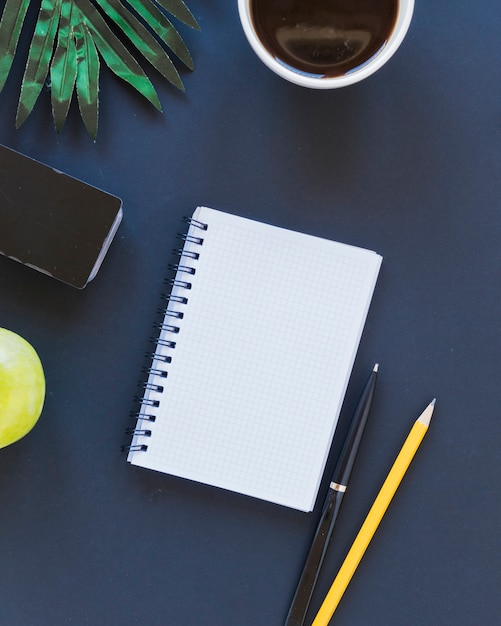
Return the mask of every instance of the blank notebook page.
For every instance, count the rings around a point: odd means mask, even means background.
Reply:
[[[138,465],[306,511],[313,508],[382,259],[374,252],[272,226],[200,206],[192,218],[207,225],[206,231],[192,224],[188,235],[203,238],[203,243],[186,241],[180,265],[193,267],[194,275],[178,269],[176,280],[191,282],[191,288],[173,287],[169,311],[182,313],[182,320],[168,315],[164,323],[178,327],[178,332],[162,332],[156,354],[172,357],[169,364],[154,362],[153,367],[168,371],[166,379],[150,374],[147,387],[160,384],[162,391],[148,391],[145,402],[159,405],[144,407],[143,412],[156,417],[154,422],[139,419],[128,461]],[[175,341],[175,347],[161,347],[162,341]],[[175,302],[177,296],[187,298],[187,303]],[[191,252],[199,255],[197,260],[189,258]],[[148,429],[151,437],[140,433]]]

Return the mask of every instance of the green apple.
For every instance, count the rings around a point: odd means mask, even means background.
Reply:
[[[0,449],[20,439],[30,431],[36,423],[41,413],[45,396],[45,377],[41,362],[34,348],[24,339],[15,333],[4,328],[0,328]]]

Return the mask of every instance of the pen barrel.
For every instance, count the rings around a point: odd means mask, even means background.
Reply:
[[[329,543],[353,466],[370,410],[375,390],[378,368],[376,364],[365,385],[359,400],[340,454],[315,534],[286,620],[285,626],[303,626],[306,615],[310,602]]]
[[[286,621],[285,626],[302,626],[310,603],[313,592],[329,543],[335,522],[339,512],[344,493],[330,488],[315,535],[307,556]]]
[[[377,370],[373,370],[363,390],[358,403],[347,435],[342,448],[333,476],[333,482],[346,486],[349,480],[366,424],[371,408],[373,397],[375,392],[377,376]]]

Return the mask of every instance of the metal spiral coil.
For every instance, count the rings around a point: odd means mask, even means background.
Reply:
[[[205,231],[208,229],[208,224],[204,223],[193,218],[188,216],[183,216],[183,221],[188,224],[198,228]]]
[[[186,297],[172,294],[167,298],[170,302],[177,303],[185,305],[188,303],[188,299]]]
[[[131,417],[133,417],[137,419],[141,419],[143,421],[155,422],[156,420],[156,415],[150,413],[142,412],[138,412],[136,411],[132,413]]]
[[[154,352],[147,352],[145,356],[150,359],[151,359],[152,362],[156,361],[160,361],[166,363],[171,363],[172,359],[172,357],[168,355],[161,354]]]
[[[142,388],[146,390],[155,392],[156,393],[163,393],[164,389],[165,388],[161,385],[154,384],[152,383],[147,382],[142,384]]]
[[[143,396],[144,397],[136,397],[137,401],[141,402],[142,406],[147,406],[157,408],[160,406],[160,402],[158,400],[154,400],[150,398],[147,398]]]
[[[162,294],[160,299],[167,300],[166,308],[160,308],[158,312],[162,319],[161,323],[157,323],[153,326],[160,332],[158,336],[150,338],[157,348],[153,352],[146,353],[147,358],[151,361],[150,365],[142,370],[148,377],[147,381],[140,384],[142,395],[135,400],[140,404],[139,410],[133,413],[136,420],[136,426],[127,430],[127,434],[137,437],[151,437],[152,431],[148,428],[143,427],[142,422],[154,423],[156,419],[155,412],[151,409],[157,409],[160,405],[160,399],[150,397],[150,393],[159,394],[164,393],[164,385],[153,382],[156,378],[165,380],[168,376],[168,372],[161,364],[171,364],[173,357],[169,354],[164,354],[163,349],[172,350],[176,349],[176,341],[165,338],[164,333],[175,334],[180,333],[181,325],[167,323],[166,319],[180,320],[184,319],[184,312],[172,309],[172,305],[179,305],[184,306],[188,304],[188,296],[178,294],[179,290],[188,291],[192,289],[192,282],[178,278],[184,274],[191,276],[196,275],[196,268],[190,264],[199,260],[201,253],[186,248],[186,244],[202,246],[205,239],[189,232],[185,234],[178,233],[177,237],[184,242],[184,247],[173,251],[179,256],[179,262],[168,266],[169,270],[175,272],[175,277],[166,279],[166,284],[171,288],[169,294]],[[183,221],[195,229],[207,231],[209,225],[189,217],[183,217]],[[145,443],[136,443],[121,447],[129,452],[146,451],[149,446]]]
[[[164,347],[170,349],[175,349],[176,345],[176,342],[170,340],[158,339],[152,339],[152,340],[157,346]]]
[[[123,452],[132,452],[143,451],[147,451],[148,447],[146,444],[132,444],[130,445],[123,445],[121,448]]]
[[[182,273],[187,273],[191,275],[193,275],[196,273],[196,269],[190,266],[182,265],[178,263],[176,264],[169,264],[168,268],[171,270]]]
[[[150,437],[152,433],[152,431],[148,429],[130,428],[126,430],[126,434],[133,435],[139,435],[143,436]]]
[[[188,234],[184,234],[178,233],[178,238],[185,242],[192,243],[198,245],[203,245],[204,241],[204,239],[203,238]]]
[[[146,374],[151,375],[149,374],[162,378],[167,378],[168,374],[169,373],[165,370],[160,369],[152,366],[153,367],[148,367],[142,368],[142,372]]]
[[[185,257],[194,260],[198,260],[200,256],[201,255],[197,252],[179,248],[177,249],[173,249],[173,253],[178,255],[181,258]]]
[[[167,308],[167,309],[162,310],[162,315],[170,317],[173,317],[177,319],[183,319],[184,317],[184,313],[179,311],[173,311]]]
[[[159,323],[154,325],[154,327],[163,331],[170,332],[175,334],[179,333],[180,327],[169,324],[163,323]]]
[[[192,283],[185,281],[180,280],[173,278],[169,279],[165,279],[167,280],[165,281],[169,286],[174,287],[190,290],[192,287]]]

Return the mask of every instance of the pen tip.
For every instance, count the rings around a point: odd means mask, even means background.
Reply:
[[[378,372],[379,366],[379,364],[377,363],[374,365],[373,372]]]

